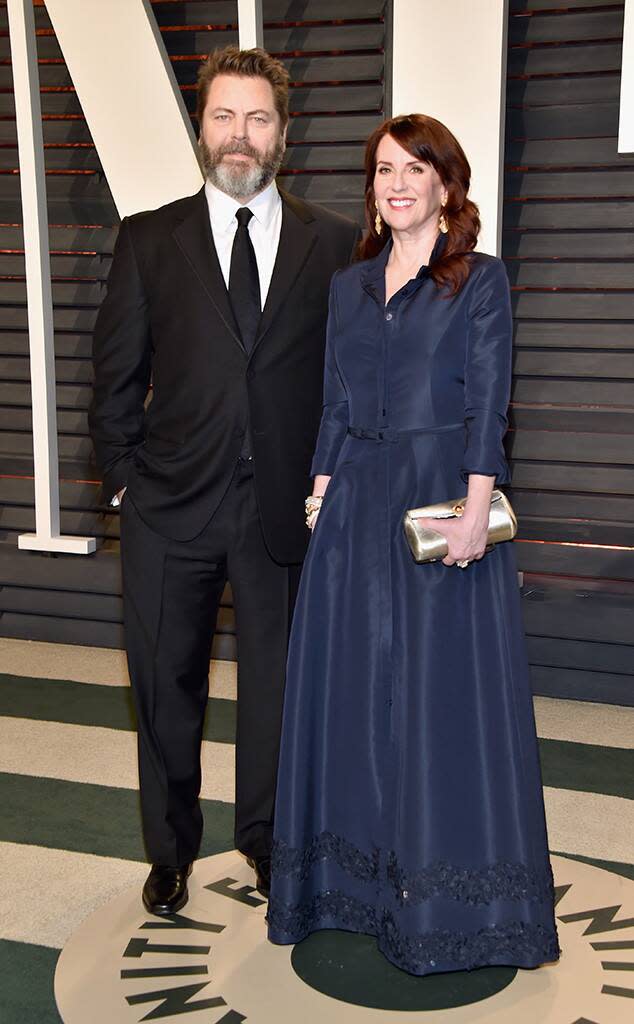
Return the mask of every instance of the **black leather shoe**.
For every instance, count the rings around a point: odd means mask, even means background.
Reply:
[[[263,896],[268,899],[270,894],[271,870],[271,859],[269,855],[268,857],[255,858],[247,857],[247,863],[255,870],[256,876],[256,890]]]
[[[188,896],[187,879],[192,870],[192,863],[177,867],[172,867],[157,865],[153,865],[150,873],[144,885],[142,893],[143,904],[148,912],[157,915],[167,915],[178,912],[187,902]]]

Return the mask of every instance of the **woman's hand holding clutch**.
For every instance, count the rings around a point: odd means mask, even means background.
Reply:
[[[481,559],[487,550],[491,497],[494,481],[493,477],[470,473],[468,480],[468,493],[462,516],[449,519],[434,519],[432,528],[446,537],[449,552],[441,561],[448,566],[456,565],[463,570],[470,562]]]
[[[466,509],[463,516],[445,519],[425,518],[418,520],[421,525],[438,533],[445,537],[448,545],[448,553],[442,560],[443,564],[449,566],[481,559],[486,552],[488,528],[489,522],[488,511],[484,510],[481,514],[470,514]]]
[[[415,561],[420,564],[442,560],[445,565],[455,565],[464,570],[471,561],[480,559],[484,553],[500,542],[512,540],[517,531],[517,521],[513,510],[506,496],[499,490],[492,489],[493,477],[483,475],[469,474],[468,496],[406,510],[403,520],[405,537]]]

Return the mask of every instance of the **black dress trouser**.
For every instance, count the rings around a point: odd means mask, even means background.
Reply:
[[[139,773],[144,836],[149,861],[174,867],[196,859],[204,826],[198,799],[201,781],[200,756],[203,722],[207,705],[209,661],[219,602],[228,579],[233,593],[238,649],[238,684],[236,748],[235,847],[249,856],[260,857],[270,854],[289,627],[301,566],[281,566],[270,557],[261,530],[251,464],[240,461],[224,500],[202,533],[188,542],[173,541],[154,532],[145,524],[129,496],[124,496],[121,508],[121,541],[126,649],[138,720]]]

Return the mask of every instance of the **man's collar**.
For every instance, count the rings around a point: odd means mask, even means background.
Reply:
[[[276,210],[281,202],[281,201],[275,180],[273,180],[264,190],[256,195],[248,204],[253,213],[254,217],[260,222],[265,229],[269,227]]]
[[[213,225],[221,231],[227,230],[234,221],[237,210],[244,205],[248,205],[256,219],[267,229],[281,200],[274,180],[262,191],[246,204],[242,204],[219,189],[207,180],[204,187]]]

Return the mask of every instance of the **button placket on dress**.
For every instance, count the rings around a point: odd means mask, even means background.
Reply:
[[[381,575],[380,620],[382,624],[379,639],[379,649],[383,683],[386,736],[383,771],[383,801],[380,830],[382,836],[376,885],[384,909],[389,912],[391,904],[387,859],[394,828],[393,813],[397,803],[396,797],[398,753],[395,747],[395,723],[398,719],[398,703],[395,711],[393,648],[394,627],[393,616],[395,604],[392,591],[392,524],[388,513],[386,521],[380,524],[384,562],[384,570]],[[377,485],[385,489],[385,509],[392,508],[390,472],[393,446],[400,443],[398,431],[390,427],[390,382],[391,350],[403,308],[412,289],[402,288],[385,304],[385,286],[368,290],[377,305],[381,338],[380,350],[377,354],[377,427],[375,439],[378,443],[380,474]]]

